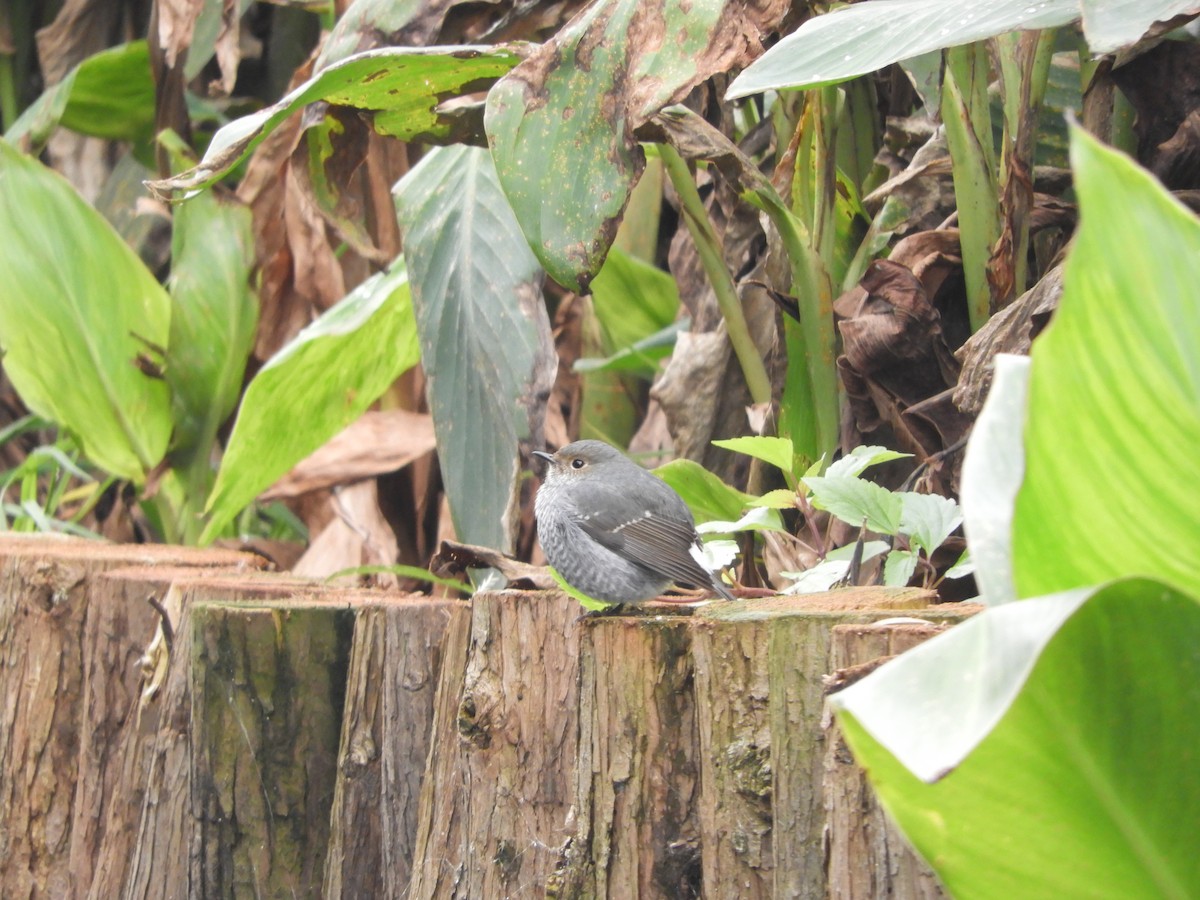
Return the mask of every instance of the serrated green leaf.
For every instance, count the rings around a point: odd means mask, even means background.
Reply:
[[[824,509],[851,525],[858,527],[866,521],[867,527],[874,531],[887,534],[898,533],[902,506],[901,496],[873,483],[856,478],[820,476],[802,479],[812,492],[812,502],[817,508]]]
[[[771,464],[790,475],[795,465],[795,459],[792,441],[786,438],[765,436],[746,436],[736,438],[711,441],[714,446],[751,456]]]
[[[166,292],[108,223],[61,177],[0,140],[0,270],[4,273],[0,296],[0,345],[3,349],[5,371],[28,408],[73,433],[87,458],[111,473],[139,483],[163,457],[171,429],[167,384],[136,366],[140,354],[150,370],[163,364],[160,352],[168,343],[170,304]]]
[[[906,586],[914,574],[918,561],[919,556],[916,551],[892,550],[885,561],[883,576],[885,586],[900,587]]]
[[[856,447],[839,459],[830,464],[825,473],[826,477],[856,477],[867,468],[890,461],[903,458],[910,458],[912,454],[893,451],[883,447],[863,445]]]
[[[902,505],[899,531],[911,537],[915,546],[925,550],[927,555],[932,554],[962,522],[963,518],[959,505],[952,499],[933,494],[905,492],[900,494]]]
[[[203,544],[211,541],[247,504],[293,466],[360,416],[403,372],[415,365],[420,356],[406,270],[399,263],[367,280],[309,326],[265,364],[247,388],[207,507],[211,517],[200,539]]]
[[[736,521],[725,521],[715,520],[702,523],[697,526],[697,531],[702,534],[721,533],[732,533],[742,531],[761,531],[765,530],[780,531],[786,531],[776,510],[758,505],[752,509]]]
[[[395,187],[395,199],[404,234],[404,252],[409,261],[430,406],[435,425],[440,466],[457,533],[468,542],[510,551],[515,538],[520,442],[529,440],[534,423],[540,423],[558,365],[541,288],[543,274],[521,235],[498,183],[490,155],[480,148],[448,147],[431,152]]]
[[[750,505],[778,509],[791,509],[796,507],[796,492],[789,489],[778,489],[769,492],[759,497],[751,499]]]

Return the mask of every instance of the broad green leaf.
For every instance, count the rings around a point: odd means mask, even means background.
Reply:
[[[752,504],[753,497],[727,485],[718,477],[693,461],[680,459],[661,466],[652,471],[669,485],[684,499],[699,522],[737,520],[744,510]]]
[[[1200,780],[1195,777],[1200,739],[1200,602],[1155,580],[1128,579],[1102,587],[996,607],[899,657],[831,699],[855,757],[866,767],[884,806],[954,896],[1001,900],[1017,897],[1039,900],[1086,896],[1098,900],[1193,897],[1200,880],[1200,859],[1189,824],[1200,805]]]
[[[867,468],[890,461],[903,458],[910,458],[912,454],[893,451],[880,446],[872,446],[863,445],[856,447],[839,459],[830,464],[825,473],[826,477],[857,477]]]
[[[1200,222],[1135,163],[1074,128],[1071,153],[1082,220],[1064,270],[1064,292],[1055,318],[1033,346],[1025,442],[1025,479],[1018,494],[1013,529],[1013,556],[1018,595],[1033,596],[1127,575],[1150,574],[1200,595],[1200,504],[1193,489],[1200,478],[1200,394],[1200,305],[1197,300],[1195,260],[1200,259]]]
[[[202,523],[197,514],[212,487],[213,471],[210,463],[219,428],[233,411],[241,391],[247,359],[253,347],[258,315],[258,299],[250,283],[254,265],[254,239],[249,209],[208,192],[177,208],[174,215],[171,275],[167,285],[173,302],[166,370],[175,424],[170,460],[182,482],[176,496],[183,502],[174,507],[184,520],[169,524],[168,539],[194,544]]]
[[[767,507],[775,509],[793,509],[796,505],[796,492],[789,489],[778,489],[769,492],[759,497],[751,499],[750,505],[756,507]]]
[[[170,307],[166,292],[113,229],[64,179],[0,140],[0,273],[0,341],[5,371],[28,408],[73,433],[87,458],[108,472],[139,483],[163,457],[171,429],[167,384],[151,370],[162,365],[161,351],[168,343]],[[135,364],[141,356],[150,375]]]
[[[948,47],[971,43],[1017,29],[1044,29],[1066,24],[1079,18],[1079,0],[976,0],[968,4],[931,0],[867,0],[812,18],[778,43],[734,80],[726,94],[727,101],[772,89],[809,87],[846,80],[915,56]]]
[[[976,578],[982,601],[992,606],[1017,600],[1012,554],[1014,503],[1024,475],[1024,430],[1030,360],[1026,358],[1001,353],[995,359],[993,382],[986,401],[976,421],[964,458],[960,494],[964,516],[964,528],[976,565]]]
[[[604,358],[587,357],[576,360],[573,366],[574,371],[582,373],[611,372],[634,374],[648,377],[657,371],[660,361],[670,356],[680,332],[690,329],[691,319],[685,318],[671,323],[662,329]]]
[[[146,41],[139,40],[104,50],[85,59],[56,84],[45,91],[21,116],[4,135],[6,139],[15,144],[28,139],[30,151],[39,150],[59,126],[92,136],[141,144],[147,143],[154,133],[155,115],[155,89]]]
[[[795,460],[792,442],[786,438],[763,436],[748,436],[729,439],[711,441],[715,446],[759,459],[772,465],[790,475],[795,465]]]
[[[481,89],[516,65],[520,58],[515,50],[503,47],[450,46],[430,48],[390,48],[361,52],[325,69],[272,105],[220,128],[199,165],[184,173],[151,183],[158,192],[191,191],[213,184],[244,158],[284,121],[307,104],[317,101],[373,112],[375,131],[409,140],[444,140],[451,135],[452,120],[436,110],[442,98]]]
[[[258,317],[258,300],[250,282],[254,265],[254,238],[249,208],[207,193],[176,209],[172,237],[172,266],[168,284],[173,306],[166,371],[176,426],[171,451],[209,456],[218,428],[233,411],[240,393],[246,363],[252,349]]]
[[[1091,0],[1080,0],[1079,4],[1082,10],[1083,27],[1089,48],[1094,55],[1109,53],[1123,46],[1135,43],[1157,22],[1166,22],[1178,15],[1195,14],[1198,9],[1195,0]]]
[[[827,510],[840,519],[856,527],[861,526],[865,520],[868,528],[881,533],[894,534],[898,533],[902,508],[902,496],[873,483],[856,478],[820,476],[802,479],[812,492],[812,503],[818,508]]]
[[[678,287],[673,277],[660,269],[614,248],[609,254],[602,268],[590,286],[595,305],[595,311],[605,339],[613,350],[628,347],[673,325],[679,309]]]
[[[440,466],[457,533],[465,541],[510,551],[516,535],[520,442],[529,442],[534,424],[539,423],[558,367],[541,287],[543,274],[521,235],[499,185],[490,155],[482,149],[458,146],[431,151],[395,188],[395,199],[404,234],[404,251],[409,263],[429,402],[435,425]]]
[[[531,247],[552,278],[575,291],[583,291],[604,262],[631,190],[645,166],[645,156],[633,131],[663,107],[678,101],[713,72],[727,70],[736,53],[713,54],[720,28],[753,28],[752,22],[730,21],[733,16],[748,18],[751,12],[720,0],[697,0],[686,5],[638,0],[600,0],[587,6],[527,61],[497,83],[487,97],[485,126],[502,184]]]
[[[892,587],[905,587],[914,574],[918,561],[918,555],[917,551],[893,550],[888,554],[884,567],[884,585]]]
[[[294,465],[360,416],[401,374],[419,361],[419,351],[407,274],[399,262],[389,270],[369,278],[309,326],[265,364],[247,388],[207,508],[211,516],[200,540],[209,543],[244,507]]]
[[[911,537],[914,544],[930,555],[937,549],[962,522],[963,517],[960,507],[954,500],[939,495],[910,492],[900,493],[902,504],[899,531]]]

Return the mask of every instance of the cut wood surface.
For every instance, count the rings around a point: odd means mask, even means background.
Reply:
[[[705,838],[702,895],[706,897],[823,897],[826,891],[824,777],[825,741],[822,725],[825,693],[824,677],[835,668],[831,652],[831,630],[839,624],[868,622],[900,616],[917,616],[934,622],[960,620],[970,610],[958,605],[930,606],[934,594],[917,589],[855,588],[814,595],[776,597],[707,606],[694,616],[697,705],[702,710],[700,736],[703,787],[701,831]]]
[[[260,896],[352,898],[659,898],[940,897],[935,880],[888,826],[823,713],[827,675],[888,655],[974,611],[966,606],[929,607],[925,591],[866,589],[685,607],[651,604],[618,615],[588,615],[562,592],[482,592],[468,603],[332,585],[255,569],[262,561],[245,554],[0,536],[0,690],[4,697],[0,759],[0,897],[170,898]],[[929,625],[871,624],[914,615]]]
[[[429,751],[436,691],[441,671],[445,633],[469,628],[470,609],[467,603],[447,600],[381,604],[362,611],[355,620],[338,762],[338,771],[324,889],[325,897],[400,898],[408,896],[416,836],[419,795]]]
[[[900,900],[941,900],[946,896],[933,872],[908,844],[884,813],[863,771],[855,762],[834,720],[826,718],[824,770],[824,805],[828,823],[828,896],[833,900],[859,900],[863,898],[896,898]],[[944,631],[953,622],[945,619],[939,622],[898,622],[834,626],[831,637],[832,689],[842,689],[862,677],[883,660],[904,652]]]
[[[93,779],[108,777],[114,764],[108,740],[132,705],[138,675],[135,662],[157,627],[158,617],[145,598],[163,587],[163,578],[151,572],[140,584],[119,585],[99,579],[102,572],[123,566],[211,568],[256,566],[261,563],[251,555],[219,550],[195,550],[155,545],[117,545],[40,535],[0,534],[0,699],[0,805],[5,810],[0,838],[0,893],[7,898],[70,896],[89,880],[95,861],[97,786]],[[80,828],[78,851],[74,851],[76,827]]]
[[[680,898],[696,896],[700,878],[700,836],[697,811],[700,787],[690,619],[670,610],[671,614],[587,619],[582,641],[579,716],[579,759],[575,769],[574,824],[547,892],[550,896],[579,898],[660,897]]]
[[[579,735],[579,664],[582,608],[560,592],[485,592],[474,595],[470,627],[449,630],[435,708],[430,769],[422,787],[411,898],[492,898],[540,896],[568,830],[568,815],[573,799]]]

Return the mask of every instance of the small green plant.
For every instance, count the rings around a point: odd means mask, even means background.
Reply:
[[[704,534],[734,534],[742,532],[773,532],[783,540],[793,543],[818,562],[802,571],[780,572],[790,583],[781,587],[785,593],[820,592],[840,583],[855,583],[859,565],[883,556],[882,583],[891,586],[906,586],[920,570],[924,587],[935,588],[943,577],[958,578],[972,571],[966,553],[941,577],[930,558],[962,523],[962,512],[954,499],[910,491],[892,491],[860,477],[871,466],[910,456],[878,446],[860,446],[833,463],[820,475],[823,459],[801,471],[790,439],[774,437],[745,437],[713,442],[716,446],[742,453],[780,469],[787,487],[756,496],[741,494],[714,477],[696,479],[690,463],[679,461],[658,470],[689,502],[701,507],[738,511],[740,518],[712,516],[697,529]],[[825,510],[829,515],[861,530],[857,542],[835,547],[830,528],[820,529],[814,510]],[[798,509],[803,516],[805,531],[795,536],[784,526],[781,510]],[[706,545],[706,552],[728,551],[728,542],[713,541]],[[712,502],[725,489],[720,504]]]
[[[69,437],[62,436],[52,443],[40,445],[28,452],[20,463],[0,474],[0,530],[24,532],[56,532],[94,538],[100,536],[81,524],[114,482],[115,478],[98,479],[81,464],[79,449]],[[52,428],[51,423],[36,416],[26,415],[0,431],[0,447],[22,436]]]

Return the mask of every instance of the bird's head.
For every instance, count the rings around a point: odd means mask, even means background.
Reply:
[[[548,483],[568,483],[585,479],[597,473],[621,466],[634,465],[617,449],[603,442],[594,440],[582,440],[566,445],[553,454],[536,450],[532,454],[546,461],[548,466],[545,478]]]

